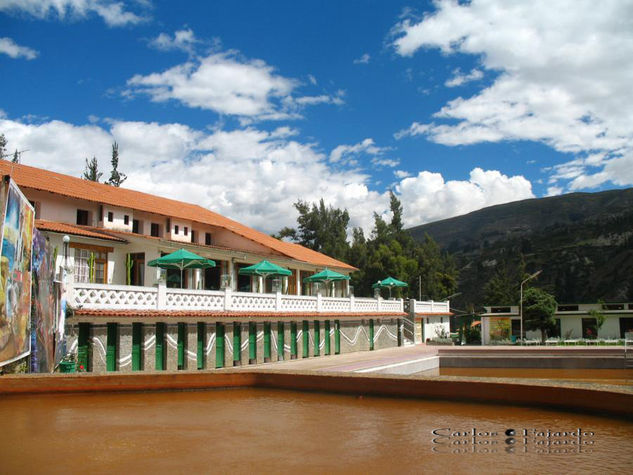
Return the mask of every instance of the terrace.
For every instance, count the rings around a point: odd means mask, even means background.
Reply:
[[[72,283],[68,288],[68,302],[74,309],[95,310],[147,310],[180,311],[184,310],[228,312],[273,312],[278,314],[303,312],[308,313],[348,313],[352,314],[365,313],[401,313],[405,312],[403,299],[386,300],[381,298],[337,297],[291,295],[279,293],[265,293],[239,292],[227,287],[223,290],[201,290],[168,288],[161,283],[156,286],[150,287],[89,283]],[[448,302],[416,302],[416,313],[448,311]]]

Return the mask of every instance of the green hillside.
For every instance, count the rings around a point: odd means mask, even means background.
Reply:
[[[576,193],[553,197],[527,200],[490,207],[465,215],[415,227],[409,230],[416,240],[421,240],[427,232],[443,248],[455,256],[460,270],[458,305],[509,304],[514,302],[490,302],[486,295],[486,284],[495,276],[510,280],[518,302],[518,280],[523,268],[527,272],[543,269],[537,284],[555,294],[559,303],[633,300],[633,188],[593,193]]]

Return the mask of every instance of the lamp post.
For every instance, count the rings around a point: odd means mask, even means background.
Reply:
[[[523,313],[522,309],[523,299],[523,294],[522,289],[524,284],[530,280],[536,278],[542,271],[543,270],[539,270],[522,281],[520,285],[520,332],[521,346],[523,346]]]
[[[67,269],[68,253],[68,249],[70,240],[70,236],[64,234],[63,239],[64,259],[64,267],[65,271]]]

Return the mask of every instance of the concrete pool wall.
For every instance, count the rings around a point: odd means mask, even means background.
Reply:
[[[238,370],[193,373],[179,372],[108,374],[69,374],[6,376],[0,377],[0,394],[6,394],[143,391],[209,389],[249,387],[347,394],[476,402],[511,405],[542,407],[551,409],[589,412],[629,418],[633,418],[633,392],[624,388],[555,382],[523,382],[455,377],[421,378],[349,374],[318,374],[313,372],[265,371]]]

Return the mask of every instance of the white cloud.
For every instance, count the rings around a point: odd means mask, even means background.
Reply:
[[[555,186],[551,186],[547,188],[547,196],[557,196],[562,194],[563,192],[563,188],[561,187]]]
[[[299,86],[299,81],[276,74],[273,67],[258,59],[250,60],[243,58],[235,51],[228,51],[193,59],[162,72],[145,75],[136,75],[127,81],[128,89],[123,92],[126,96],[146,94],[155,102],[175,100],[190,107],[212,110],[220,114],[240,116],[242,125],[246,125],[255,120],[272,120],[293,119],[301,117],[299,111],[306,106],[325,103],[338,105],[343,103],[344,91],[337,91],[335,95],[325,95],[293,97],[293,93]],[[164,44],[172,46],[173,40],[166,37]],[[182,45],[190,43],[181,41]]]
[[[395,177],[399,179],[405,178],[411,176],[411,173],[407,171],[401,170],[395,170],[394,173]]]
[[[296,130],[283,126],[270,132],[251,127],[237,130],[197,130],[182,124],[109,120],[106,127],[95,125],[75,125],[60,121],[51,121],[35,124],[0,118],[0,133],[5,133],[11,148],[30,150],[22,158],[23,163],[79,177],[83,173],[86,158],[96,156],[104,175],[109,174],[111,143],[115,140],[119,143],[120,157],[119,169],[128,175],[124,187],[198,204],[266,232],[275,232],[283,227],[296,225],[296,211],[292,204],[300,199],[315,203],[323,197],[328,204],[349,210],[352,226],[361,226],[367,234],[373,226],[373,211],[383,215],[388,212],[389,198],[387,192],[378,192],[369,188],[370,177],[360,171],[329,166],[328,157],[318,151],[316,145],[303,143],[295,139]],[[486,171],[476,168],[465,181],[445,181],[441,174],[424,171],[410,178],[405,171],[393,171],[399,181],[394,186],[404,205],[406,225],[415,225],[464,213],[495,204],[532,197],[531,184],[521,176],[508,177],[497,171]],[[382,149],[367,139],[360,143],[349,147],[356,148],[356,152],[342,151],[341,160],[345,160],[346,154],[370,150],[379,153]]]
[[[393,44],[398,54],[409,57],[422,48],[439,49],[446,54],[474,54],[480,61],[482,70],[494,72],[497,77],[492,84],[470,98],[459,97],[447,103],[435,116],[438,122],[413,124],[408,129],[398,132],[397,137],[421,134],[440,144],[456,145],[509,140],[526,140],[544,143],[558,151],[573,154],[577,157],[600,156],[600,165],[573,160],[574,177],[566,170],[557,179],[571,180],[569,187],[591,186],[608,181],[618,184],[633,184],[633,176],[625,171],[633,153],[633,89],[629,86],[633,73],[633,3],[611,0],[601,1],[599,9],[591,0],[537,0],[529,2],[500,2],[492,0],[475,0],[464,2],[438,0],[435,12],[418,21],[406,19],[395,27],[396,37]]]
[[[459,68],[458,68],[453,71],[453,77],[449,79],[445,82],[445,87],[455,87],[460,86],[469,82],[475,81],[483,78],[483,72],[478,69],[473,69],[469,74],[463,74]]]
[[[376,146],[372,138],[365,138],[363,141],[353,145],[340,145],[331,151],[329,159],[331,163],[344,162],[348,161],[354,157],[356,157],[361,154],[365,154],[373,156],[379,156],[390,148]]]
[[[44,19],[57,16],[61,20],[67,19],[71,20],[84,19],[93,14],[101,17],[108,26],[122,26],[130,24],[136,24],[147,20],[147,17],[128,11],[123,2],[115,0],[0,0],[0,11],[11,13],[25,13],[39,19]],[[136,2],[140,5],[146,2]]]
[[[391,159],[385,158],[376,157],[372,158],[371,163],[377,166],[394,168],[400,164],[400,160],[396,159]]]
[[[161,33],[155,38],[149,42],[149,46],[157,49],[163,51],[181,50],[189,53],[193,53],[193,50],[196,44],[201,42],[195,36],[194,32],[190,29],[174,31],[173,37],[166,33]]]
[[[404,208],[405,214],[405,225],[412,226],[460,215],[489,206],[534,197],[530,182],[521,176],[508,177],[495,170],[484,171],[480,168],[475,168],[470,173],[469,179],[464,181],[445,181],[441,174],[427,171],[419,172],[417,176],[402,179],[396,188],[402,202],[406,204]]]
[[[353,63],[356,64],[367,64],[370,62],[370,58],[371,58],[369,54],[366,53],[361,56],[361,57],[354,60]]]
[[[5,54],[15,59],[18,58],[24,58],[30,60],[35,59],[39,53],[35,50],[28,47],[18,45],[10,38],[6,37],[2,37],[0,40],[0,53]]]
[[[129,175],[124,187],[198,204],[266,232],[276,232],[284,226],[296,226],[296,212],[292,204],[299,199],[316,202],[323,196],[328,204],[349,209],[352,226],[362,226],[369,232],[373,223],[372,210],[382,211],[388,207],[387,194],[370,190],[367,184],[369,176],[357,171],[333,170],[327,165],[327,157],[316,150],[314,145],[302,143],[292,138],[297,131],[283,126],[271,132],[254,129],[201,131],[178,123],[166,124],[110,120],[106,128],[95,125],[76,125],[59,121],[51,121],[39,124],[29,124],[3,118],[0,122],[0,133],[5,133],[11,148],[30,149],[22,158],[22,163],[80,177],[85,167],[85,158],[97,157],[104,176],[109,173],[111,142],[117,140],[120,152],[120,170]]]

